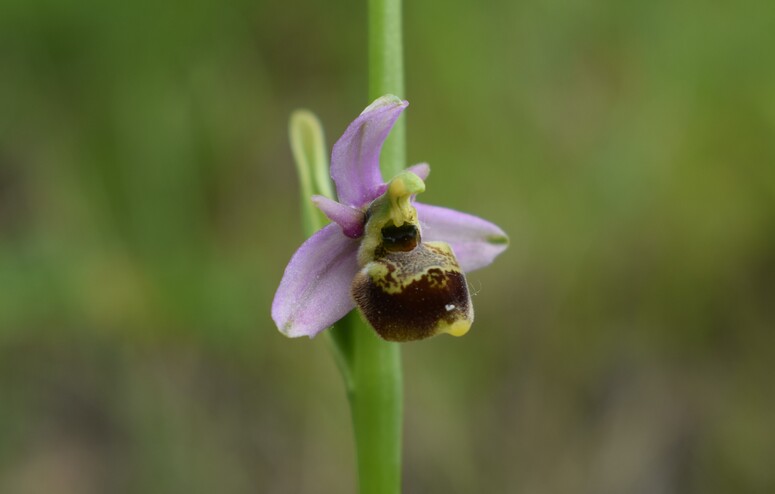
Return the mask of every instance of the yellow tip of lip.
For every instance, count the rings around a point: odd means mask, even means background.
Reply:
[[[465,335],[469,331],[471,326],[471,322],[467,320],[458,320],[451,324],[445,324],[440,328],[440,332],[449,334],[453,336],[459,337]]]

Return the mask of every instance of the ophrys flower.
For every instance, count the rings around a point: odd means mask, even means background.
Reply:
[[[394,341],[416,340],[444,332],[459,336],[467,332],[473,320],[473,311],[464,273],[486,266],[507,247],[508,237],[496,225],[474,216],[449,209],[414,202],[415,195],[424,191],[430,168],[427,164],[415,165],[384,183],[379,166],[379,156],[383,143],[397,119],[409,103],[387,94],[369,105],[349,126],[333,147],[330,171],[340,202],[321,196],[313,196],[312,201],[332,222],[313,235],[297,250],[287,267],[272,304],[272,316],[280,331],[291,337],[312,336],[329,327],[357,306],[372,326],[383,338]]]

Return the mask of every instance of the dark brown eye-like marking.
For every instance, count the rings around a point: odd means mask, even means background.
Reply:
[[[412,250],[417,246],[419,235],[418,228],[414,225],[406,223],[400,227],[396,227],[392,223],[381,229],[382,243],[383,248],[388,252],[408,252]]]
[[[383,244],[377,251],[374,260],[366,264],[353,280],[352,291],[356,303],[368,321],[382,338],[392,341],[408,341],[422,339],[444,332],[459,336],[467,332],[473,321],[473,311],[465,277],[449,245],[441,242],[420,243],[417,229],[413,226],[393,227],[383,228]]]

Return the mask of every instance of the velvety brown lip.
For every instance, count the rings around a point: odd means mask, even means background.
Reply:
[[[391,341],[409,341],[427,338],[436,334],[442,324],[451,325],[458,321],[472,321],[473,314],[466,280],[448,246],[431,243],[420,244],[410,252],[391,252],[365,266],[355,277],[352,287],[352,294],[363,315],[382,338]]]

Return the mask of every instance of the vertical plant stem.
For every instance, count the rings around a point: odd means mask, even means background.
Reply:
[[[372,329],[364,324],[359,314],[354,312],[347,316],[354,338],[353,385],[350,396],[357,451],[359,490],[360,494],[399,494],[401,487],[402,384],[400,349],[398,344],[382,341]]]
[[[352,339],[352,384],[350,398],[357,450],[359,485],[360,494],[398,494],[401,490],[401,459],[403,403],[401,358],[399,344],[382,341],[357,313],[351,313],[344,322],[348,325]],[[400,0],[369,0],[369,94],[371,101],[388,92],[403,98],[403,62]],[[400,118],[382,149],[381,160],[384,177],[392,177],[405,167],[405,135],[403,122]]]
[[[369,0],[369,97],[371,102],[384,94],[393,94],[403,99],[405,97],[404,84],[402,28],[402,13],[401,0]],[[399,118],[384,145],[381,154],[381,161],[383,173],[386,179],[393,177],[405,168],[406,155],[405,146],[405,123],[403,118]]]

